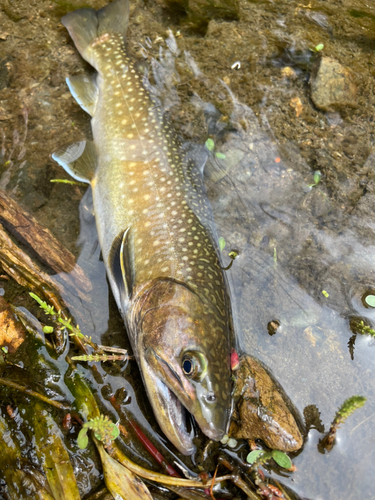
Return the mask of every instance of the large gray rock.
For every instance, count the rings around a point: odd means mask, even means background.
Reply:
[[[357,90],[353,80],[352,74],[349,69],[343,66],[335,59],[328,57],[322,57],[315,67],[310,78],[311,97],[315,105],[320,109],[326,111],[333,111],[347,107],[355,107],[357,104]]]

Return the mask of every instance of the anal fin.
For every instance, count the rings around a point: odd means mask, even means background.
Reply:
[[[52,158],[59,164],[75,179],[82,182],[90,183],[95,174],[97,163],[97,155],[94,142],[90,141],[80,141],[68,145],[61,148],[52,154]]]
[[[99,91],[98,87],[96,83],[96,78],[97,74],[93,73],[92,75],[82,74],[74,76],[68,77],[66,80],[67,84],[72,95],[80,106],[85,111],[92,116],[94,116],[95,111],[98,100],[99,95]]]
[[[119,296],[123,304],[124,303],[131,298],[132,294],[134,279],[131,266],[129,238],[130,228],[127,228],[125,231],[120,233],[115,239],[112,245],[109,256],[109,266],[111,275],[118,290]]]

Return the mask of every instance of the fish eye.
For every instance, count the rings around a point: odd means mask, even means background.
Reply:
[[[188,377],[194,380],[201,380],[206,373],[207,369],[207,361],[205,357],[202,353],[198,352],[193,352],[185,352],[182,358],[181,363],[181,367],[184,374]]]
[[[194,365],[192,360],[188,358],[186,358],[183,360],[182,367],[183,371],[185,375],[189,375],[188,376],[192,374],[194,370]]]

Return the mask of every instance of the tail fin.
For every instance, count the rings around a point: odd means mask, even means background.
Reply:
[[[74,11],[66,15],[62,19],[62,24],[68,29],[69,33],[82,57],[95,67],[95,63],[91,47],[91,43],[103,34],[108,33],[121,34],[125,39],[129,17],[129,0],[114,0],[114,1],[98,11],[90,8],[85,8]]]

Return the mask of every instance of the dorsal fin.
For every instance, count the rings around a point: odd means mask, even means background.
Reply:
[[[97,163],[97,157],[95,145],[92,141],[80,141],[62,147],[57,151],[52,154],[52,158],[58,163],[75,179],[82,182],[90,183],[95,174]]]
[[[123,303],[131,298],[132,294],[134,279],[131,266],[129,242],[129,238],[130,228],[127,229],[119,234],[114,240],[110,251],[108,264],[111,275],[117,289],[120,298]]]

